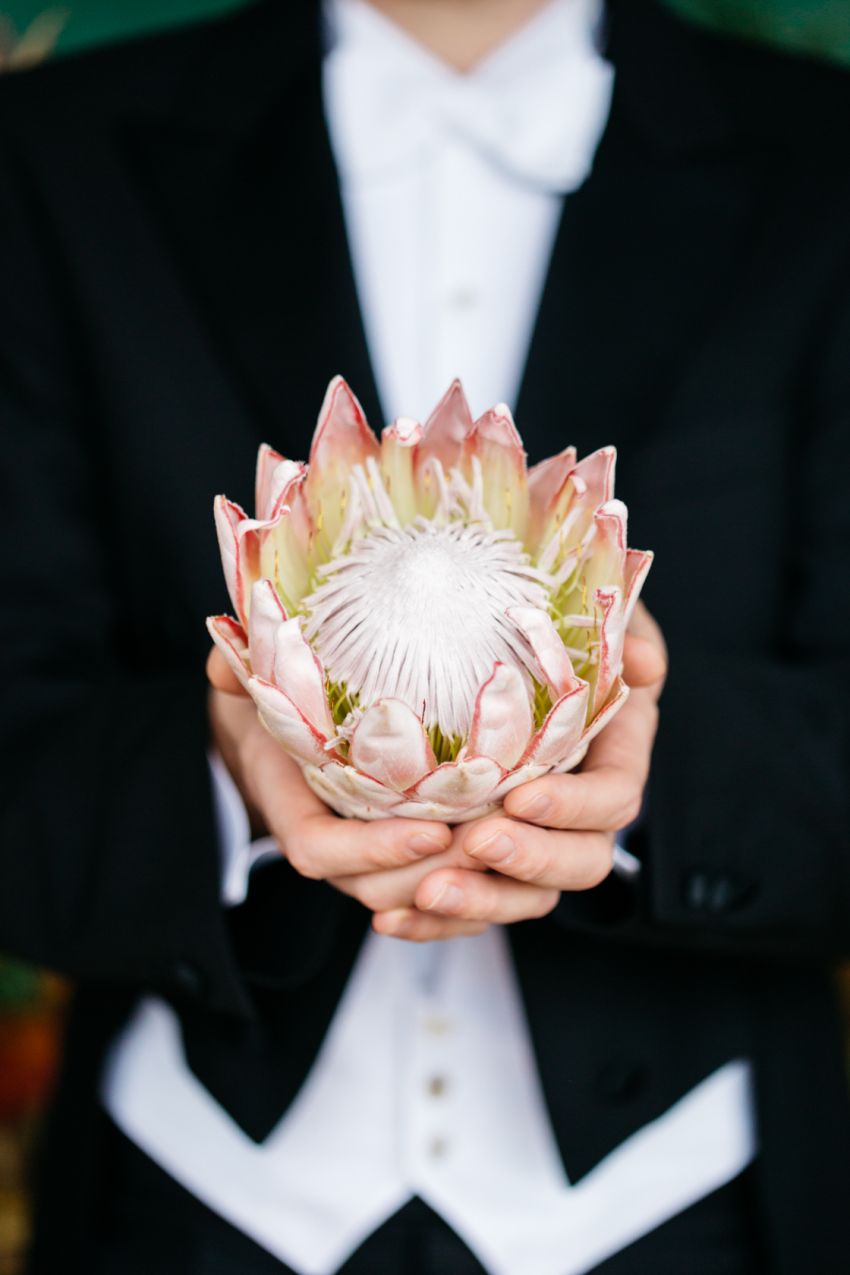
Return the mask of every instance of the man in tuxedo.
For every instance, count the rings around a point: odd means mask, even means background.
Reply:
[[[0,391],[8,454],[3,470],[8,677],[3,706],[0,944],[72,975],[78,986],[43,1166],[34,1272],[481,1271],[514,1275],[843,1272],[850,1136],[831,969],[848,944],[847,849],[848,462],[848,161],[834,141],[850,115],[843,73],[692,30],[649,0],[462,5],[301,1],[256,4],[230,18],[55,65],[2,85]],[[649,596],[671,646],[671,667],[649,790],[612,874],[613,833],[634,820],[655,723],[653,640],[629,653],[638,689],[579,775],[543,779],[512,796],[506,817],[463,828],[336,821],[311,797],[213,662],[207,693],[202,618],[223,603],[209,504],[222,486],[247,505],[257,442],[305,457],[319,396],[333,373],[345,373],[373,422],[429,409],[455,371],[463,376],[477,413],[499,398],[512,404],[531,456],[615,442],[636,543],[658,551]]]

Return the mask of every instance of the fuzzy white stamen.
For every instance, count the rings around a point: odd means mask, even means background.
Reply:
[[[519,634],[504,612],[515,606],[546,607],[550,578],[530,564],[528,556],[510,531],[495,531],[481,524],[454,522],[443,525],[420,518],[411,527],[374,527],[343,555],[320,569],[322,582],[302,604],[306,617],[304,630],[330,677],[369,704],[383,697],[397,697],[422,714],[425,726],[438,726],[445,736],[467,736],[477,695],[497,659],[534,670]]]

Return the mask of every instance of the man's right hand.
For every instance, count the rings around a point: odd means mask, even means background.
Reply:
[[[402,818],[368,822],[338,817],[310,790],[298,766],[262,726],[252,701],[247,697],[217,649],[213,648],[206,667],[210,683],[209,716],[212,740],[234,780],[245,803],[254,835],[272,835],[292,867],[300,874],[313,880],[326,880],[358,900],[372,912],[411,906],[418,883],[437,866],[450,866],[457,858],[457,851],[449,851],[453,833],[447,825],[431,821]],[[456,919],[435,917],[431,939],[481,932],[486,925]]]

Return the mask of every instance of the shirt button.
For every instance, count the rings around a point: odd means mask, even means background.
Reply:
[[[445,1093],[447,1086],[447,1082],[446,1078],[440,1075],[434,1075],[428,1079],[426,1086],[426,1090],[429,1096],[434,1097],[440,1097]]]
[[[440,1015],[434,1014],[430,1014],[424,1021],[424,1025],[425,1031],[431,1035],[438,1036],[443,1036],[449,1033],[451,1029],[451,1025],[448,1019]]]
[[[435,1136],[430,1141],[428,1145],[428,1154],[431,1159],[437,1160],[441,1160],[445,1158],[449,1149],[449,1145],[447,1139],[441,1136]]]
[[[460,285],[452,289],[447,295],[447,303],[452,310],[459,311],[469,310],[477,304],[478,300],[478,294],[472,287]]]
[[[182,960],[177,960],[172,964],[171,973],[173,984],[178,992],[190,998],[197,999],[203,996],[207,983],[206,977],[199,967],[190,962]]]

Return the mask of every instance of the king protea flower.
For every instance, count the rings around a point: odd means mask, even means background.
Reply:
[[[215,516],[226,580],[237,618],[216,615],[207,621],[212,638],[252,697],[265,726],[300,765],[311,788],[338,813],[363,819],[406,816],[460,823],[498,808],[509,789],[552,770],[566,772],[581,762],[590,741],[620,708],[628,692],[620,676],[625,630],[652,556],[626,547],[626,507],[613,497],[615,449],[605,447],[579,462],[571,447],[527,470],[522,444],[507,406],[497,405],[474,422],[459,381],[452,385],[425,425],[402,417],[385,429],[379,444],[346,382],[338,377],[328,387],[312,443],[309,466],[285,458],[264,444],[258,455],[255,519],[221,495],[215,501]]]

